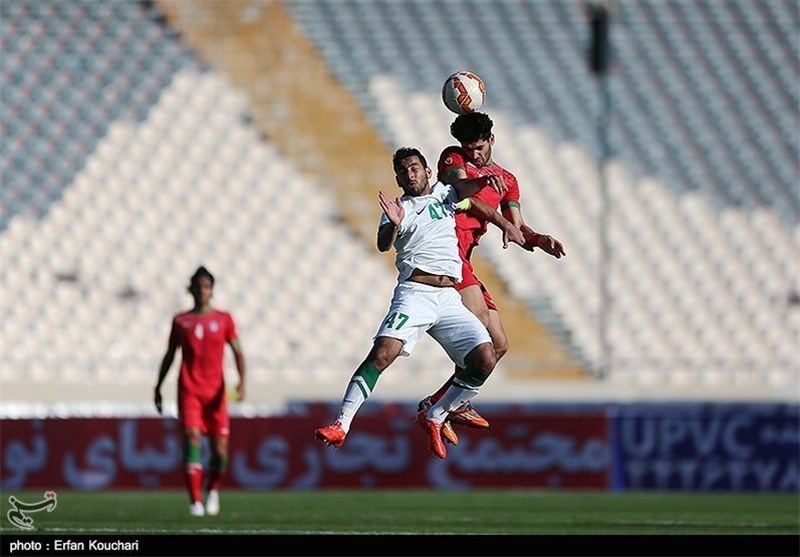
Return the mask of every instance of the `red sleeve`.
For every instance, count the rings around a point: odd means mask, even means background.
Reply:
[[[437,170],[438,174],[438,179],[442,182],[441,178],[445,171],[456,168],[462,168],[466,169],[466,162],[464,158],[463,153],[459,147],[452,146],[445,149],[441,154],[438,162],[438,166]]]
[[[503,177],[507,187],[507,189],[501,202],[501,210],[506,210],[511,202],[519,206],[520,200],[520,194],[518,182],[515,176],[510,173],[506,172]]]

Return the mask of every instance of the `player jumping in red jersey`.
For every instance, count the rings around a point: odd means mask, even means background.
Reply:
[[[526,240],[525,249],[531,251],[538,248],[557,258],[566,255],[562,244],[551,236],[537,233],[525,224],[520,208],[520,194],[517,178],[493,160],[491,153],[496,139],[492,131],[493,123],[486,113],[474,112],[457,116],[451,125],[450,133],[461,145],[446,147],[441,154],[438,163],[438,177],[441,182],[449,184],[485,176],[501,175],[506,185],[506,191],[501,193],[491,188],[484,188],[475,196],[495,209],[500,209],[503,215],[522,232]],[[462,281],[456,286],[466,307],[476,315],[487,328],[492,339],[498,360],[507,353],[509,346],[496,304],[487,289],[475,275],[470,259],[473,251],[488,228],[488,222],[475,214],[464,212],[456,215],[456,230],[462,264]],[[449,422],[477,428],[487,428],[490,424],[468,403],[449,415]],[[440,389],[419,403],[419,410],[429,407],[439,399],[453,381],[455,373]],[[447,438],[451,435],[458,439],[449,429],[443,432]]]
[[[161,363],[154,399],[158,413],[162,412],[161,386],[173,362],[177,348],[181,348],[182,357],[178,386],[178,411],[184,439],[184,476],[191,503],[189,511],[192,516],[215,515],[219,513],[219,487],[227,466],[228,456],[229,423],[223,369],[223,357],[226,343],[232,348],[239,377],[237,393],[239,401],[245,397],[245,362],[232,315],[214,308],[210,305],[214,284],[214,276],[202,265],[191,278],[188,290],[194,298],[193,310],[174,315],[167,350]],[[210,472],[208,478],[206,504],[202,504],[203,470],[201,455],[202,435],[210,436],[211,448]]]

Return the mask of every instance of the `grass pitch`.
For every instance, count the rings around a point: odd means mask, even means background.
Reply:
[[[52,512],[31,513],[34,529],[31,534],[70,535],[212,534],[235,535],[392,535],[396,534],[505,535],[708,535],[775,534],[800,536],[800,498],[795,494],[612,493],[600,492],[498,491],[245,491],[221,490],[221,515],[214,517],[189,517],[187,495],[181,491],[57,492],[58,505]],[[43,499],[43,491],[12,492],[3,490],[0,534],[24,534],[7,519],[11,495],[22,502],[34,502]]]

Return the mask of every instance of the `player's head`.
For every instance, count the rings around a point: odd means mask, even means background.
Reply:
[[[406,195],[412,196],[427,195],[430,191],[430,179],[432,176],[432,170],[430,169],[424,156],[418,149],[409,147],[402,147],[395,152],[392,159],[397,185],[401,187]]]
[[[214,284],[214,277],[206,267],[200,266],[191,277],[188,289],[195,301],[195,306],[200,306],[207,305],[212,297]]]
[[[492,148],[494,144],[493,123],[487,114],[480,112],[474,112],[460,115],[454,120],[450,127],[451,134],[460,144],[469,162],[479,167],[488,165],[492,163]]]

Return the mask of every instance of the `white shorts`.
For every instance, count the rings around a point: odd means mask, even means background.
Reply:
[[[460,367],[464,367],[464,359],[470,351],[480,344],[491,342],[491,338],[486,328],[476,316],[466,308],[455,288],[449,287],[437,287],[412,281],[405,281],[396,286],[389,310],[374,338],[384,336],[398,339],[404,343],[400,355],[410,356],[416,344],[427,332],[443,347],[452,361]]]

